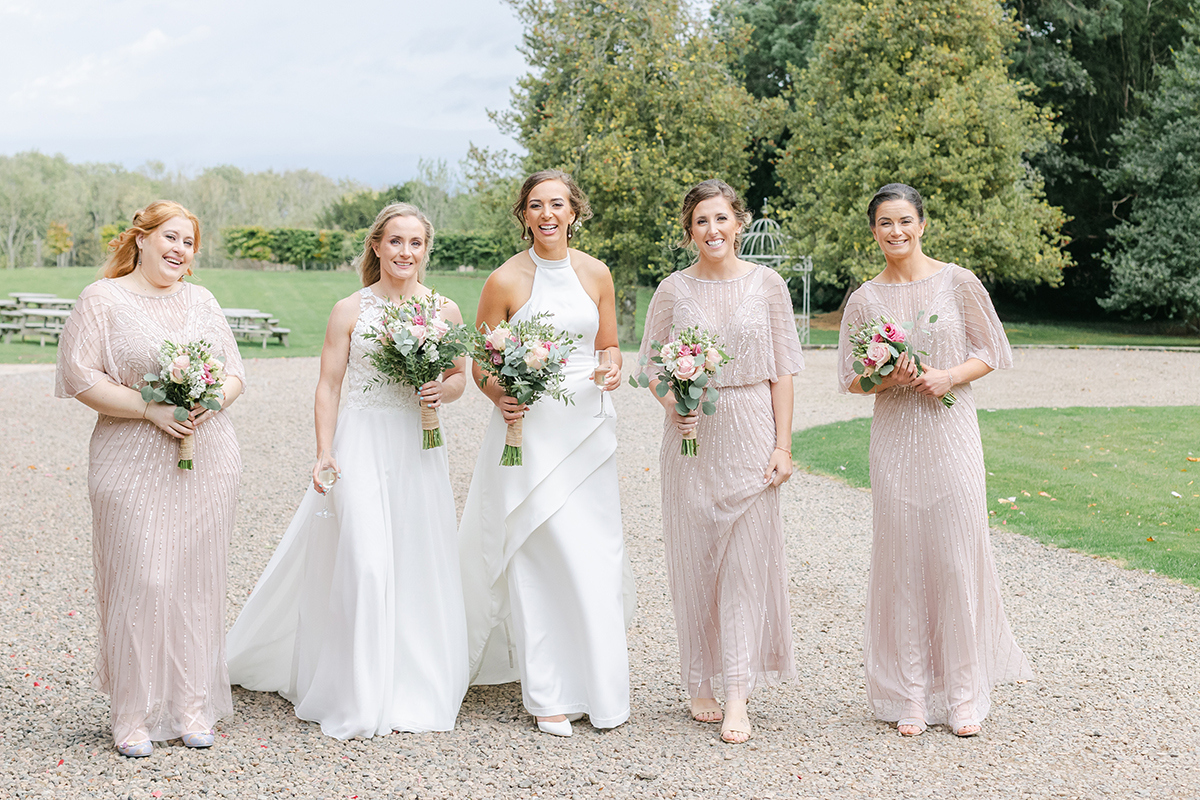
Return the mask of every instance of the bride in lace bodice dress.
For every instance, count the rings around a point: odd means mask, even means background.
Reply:
[[[294,704],[297,717],[320,723],[324,733],[337,738],[366,737],[397,731],[452,730],[467,684],[466,634],[456,537],[455,513],[444,446],[423,450],[418,396],[411,387],[396,383],[365,387],[377,375],[366,355],[378,344],[364,337],[380,320],[385,303],[430,292],[419,282],[433,232],[422,214],[410,205],[396,204],[383,209],[369,233],[361,264],[364,288],[335,305],[326,336],[316,400],[317,459],[310,488],[228,637],[230,680],[249,689],[278,692]],[[461,397],[465,377],[462,363],[420,388],[420,399],[434,407]],[[323,499],[317,473],[331,466],[340,477]],[[344,375],[348,386],[344,407],[334,423]],[[458,309],[451,302],[444,312],[449,321],[462,322]],[[332,517],[316,516],[327,501]]]

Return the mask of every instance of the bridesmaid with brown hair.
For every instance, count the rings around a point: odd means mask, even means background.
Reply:
[[[922,375],[903,353],[891,373],[868,393],[875,395],[869,454],[874,529],[867,595],[864,652],[867,698],[877,718],[896,722],[901,736],[919,736],[930,723],[945,723],[956,736],[977,736],[990,707],[990,688],[997,683],[1032,677],[1029,664],[1012,636],[1004,611],[988,534],[985,470],[972,383],[998,368],[1012,367],[1011,349],[989,296],[979,279],[967,269],[925,256],[920,243],[927,224],[921,195],[909,185],[888,183],[875,194],[867,208],[868,223],[887,263],[883,271],[853,292],[846,305],[839,348],[840,390],[861,394],[849,332],[874,319],[916,323],[907,332],[907,344],[926,355]],[[956,401],[948,408],[941,400],[952,388]]]
[[[152,742],[181,737],[188,747],[208,747],[214,743],[213,724],[233,711],[225,660],[226,557],[231,537],[241,469],[240,453],[232,424],[224,414],[197,407],[184,420],[175,419],[171,405],[144,401],[136,388],[146,374],[159,372],[158,351],[164,340],[185,344],[203,338],[225,362],[223,411],[241,394],[245,374],[235,340],[218,303],[208,290],[184,280],[200,247],[199,219],[177,203],[161,200],[134,214],[131,227],[113,241],[102,279],[85,288],[65,325],[58,351],[56,396],[75,398],[100,414],[89,445],[89,492],[93,513],[94,580],[100,627],[94,687],[111,695],[111,729],[120,754],[132,757],[151,755]],[[178,469],[179,438],[195,435],[195,469]]]
[[[720,390],[716,414],[703,418],[678,415],[672,392],[659,399],[666,413],[661,451],[663,524],[668,576],[680,646],[682,678],[691,699],[691,716],[701,722],[722,722],[721,739],[732,744],[746,743],[752,733],[746,703],[756,686],[795,678],[779,486],[791,476],[792,375],[804,367],[789,292],[778,273],[739,258],[741,235],[749,216],[735,191],[721,180],[706,180],[686,193],[680,218],[684,233],[682,244],[696,247],[697,262],[663,280],[650,303],[640,354],[650,356],[652,341],[667,342],[673,331],[696,325],[715,332],[731,359],[715,384]],[[681,438],[696,433],[698,454],[691,458],[680,455]],[[718,685],[724,690],[724,710],[714,697]]]

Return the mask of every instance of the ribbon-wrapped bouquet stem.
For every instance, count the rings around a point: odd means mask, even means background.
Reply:
[[[379,324],[363,336],[378,342],[380,347],[367,354],[379,375],[364,386],[364,392],[377,385],[399,383],[411,386],[417,390],[426,383],[436,379],[470,349],[473,333],[467,325],[448,322],[443,313],[449,301],[435,292],[425,297],[413,297],[399,304],[386,303]],[[421,402],[422,450],[442,446],[444,442],[436,409]]]
[[[519,403],[529,405],[546,395],[568,404],[573,403],[573,395],[562,386],[565,375],[563,371],[569,357],[576,347],[576,340],[581,338],[555,329],[550,323],[551,314],[543,311],[528,320],[503,322],[476,335],[472,358],[486,374]],[[518,419],[507,428],[505,443],[500,462],[501,466],[522,466],[522,420]]]
[[[714,415],[719,392],[713,382],[719,378],[722,367],[731,359],[722,350],[715,334],[698,326],[692,326],[681,331],[665,344],[655,341],[651,342],[652,354],[641,358],[642,373],[630,377],[630,385],[647,388],[651,379],[646,370],[647,363],[655,365],[659,374],[655,391],[658,397],[664,398],[668,391],[672,391],[676,400],[675,410],[682,417],[698,409],[705,415]],[[681,456],[697,456],[697,444],[694,432],[681,441]]]
[[[158,374],[148,373],[144,376],[145,385],[140,390],[144,401],[170,404],[175,406],[173,413],[176,420],[182,421],[187,419],[192,408],[199,406],[212,411],[220,411],[224,397],[223,385],[224,375],[224,361],[211,353],[211,345],[202,339],[186,344],[179,344],[164,340],[158,356],[160,370]],[[180,439],[178,468],[190,470],[194,468],[194,434],[189,434]]]
[[[902,353],[907,353],[910,360],[915,364],[919,376],[927,370],[919,356],[929,354],[925,351],[916,350],[907,340],[907,333],[923,322],[926,312],[922,310],[915,321],[898,324],[883,317],[878,317],[861,324],[857,329],[851,329],[849,336],[854,357],[853,368],[860,377],[859,386],[866,393],[882,383],[883,379],[895,369],[895,362]],[[940,399],[944,406],[951,407],[957,401],[953,393],[948,392]],[[927,319],[930,326],[937,321],[939,315],[933,314]]]

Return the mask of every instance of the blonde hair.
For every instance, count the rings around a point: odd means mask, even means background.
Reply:
[[[524,181],[517,200],[511,208],[511,212],[522,232],[522,240],[532,239],[532,233],[525,217],[525,208],[532,190],[542,183],[551,180],[558,180],[564,184],[568,190],[568,200],[575,217],[567,231],[569,240],[583,223],[592,217],[593,213],[586,195],[574,180],[570,174],[558,169],[546,169],[532,174]]]
[[[365,237],[363,250],[356,260],[356,267],[359,272],[363,286],[369,286],[379,281],[381,274],[380,260],[374,249],[382,240],[384,229],[392,219],[403,216],[415,218],[423,225],[426,242],[425,256],[418,268],[418,281],[423,281],[433,245],[435,231],[429,219],[414,205],[407,203],[394,203],[385,207],[380,211]]]
[[[136,237],[148,235],[171,219],[181,217],[188,219],[194,227],[193,251],[195,255],[200,252],[201,236],[201,227],[198,218],[180,204],[173,201],[161,200],[150,204],[133,215],[130,226],[108,244],[109,254],[102,268],[103,277],[116,278],[130,273],[138,266],[140,254]],[[190,266],[186,272],[187,277],[193,274]]]
[[[687,248],[694,244],[690,230],[695,209],[703,201],[717,197],[722,197],[728,202],[735,217],[741,227],[735,237],[734,252],[740,254],[743,230],[751,222],[751,215],[746,209],[742,200],[735,190],[725,182],[719,179],[708,179],[694,186],[685,196],[680,215],[680,221],[684,231],[683,236],[675,245],[679,248]]]

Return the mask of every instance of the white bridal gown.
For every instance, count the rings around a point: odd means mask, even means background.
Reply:
[[[334,449],[342,475],[328,495],[332,518],[315,517],[324,500],[311,486],[227,639],[230,681],[252,690],[277,692],[293,703],[297,717],[320,723],[323,733],[336,738],[369,737],[397,730],[411,732],[451,730],[468,684],[466,637],[453,504],[445,447],[423,450],[419,408],[413,388],[396,383],[363,389],[376,373],[365,356],[377,344],[362,337],[380,317],[382,302],[368,287],[360,291],[360,313],[351,337],[347,396],[336,426]]]
[[[529,301],[511,317],[516,322],[548,310],[553,327],[583,336],[566,364],[566,388],[575,394],[573,406],[545,397],[529,408],[523,422],[523,467],[499,466],[506,430],[500,411],[495,409],[486,432],[464,510],[459,539],[467,613],[471,676],[473,684],[493,684],[521,680],[525,709],[537,716],[586,713],[594,727],[615,727],[629,717],[629,681],[625,623],[634,606],[632,578],[624,552],[615,456],[616,418],[599,419],[600,391],[592,381],[595,362],[593,351],[600,318],[597,307],[582,286],[568,258],[551,263],[530,252],[537,268]]]

